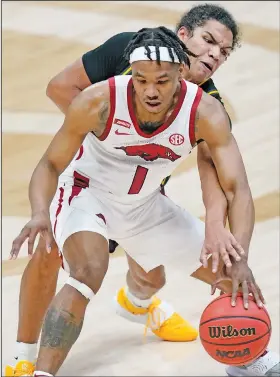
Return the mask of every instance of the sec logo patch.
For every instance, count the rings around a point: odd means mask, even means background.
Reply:
[[[169,137],[169,141],[172,145],[176,145],[176,146],[180,145],[184,143],[184,136],[180,134],[173,134]]]

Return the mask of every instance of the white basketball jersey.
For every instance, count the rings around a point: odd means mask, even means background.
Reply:
[[[110,98],[111,108],[105,131],[98,139],[92,132],[88,134],[84,141],[82,146],[69,166],[63,174],[65,176],[70,176],[80,184],[85,184],[102,191],[106,195],[121,201],[131,201],[146,197],[159,189],[160,183],[165,177],[169,176],[190,152],[195,142],[194,132],[195,114],[203,91],[196,85],[183,80],[178,100],[173,111],[165,123],[151,134],[144,133],[139,126],[133,109],[132,98],[132,78],[128,76],[118,76],[109,79],[110,87]]]

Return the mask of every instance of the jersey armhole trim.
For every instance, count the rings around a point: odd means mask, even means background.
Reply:
[[[202,96],[203,90],[199,87],[198,86],[196,95],[192,105],[190,114],[189,131],[189,139],[192,146],[193,148],[196,144],[195,131],[195,117],[197,109],[198,106]]]
[[[207,92],[208,95],[212,95],[213,97],[213,94],[218,94],[219,96],[219,91],[217,90],[213,90],[209,92]]]
[[[105,128],[102,134],[97,138],[101,141],[103,141],[106,139],[110,132],[112,125],[115,112],[116,102],[116,97],[115,78],[113,77],[108,79],[109,84],[110,96],[110,111],[106,124]]]

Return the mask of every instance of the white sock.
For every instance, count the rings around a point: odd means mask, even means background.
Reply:
[[[125,288],[127,289],[125,289],[127,297],[131,303],[132,303],[136,306],[144,308],[148,308],[152,303],[152,298],[146,299],[140,299],[134,295],[130,292],[128,287]]]
[[[46,372],[40,371],[35,371],[33,375],[34,377],[47,376],[54,376]]]
[[[159,327],[169,318],[174,314],[174,310],[172,306],[166,302],[162,301],[159,306],[159,310],[157,310],[157,314],[154,319],[152,318],[151,320],[150,327],[154,329],[155,329]],[[131,302],[136,306],[144,308],[148,308],[152,303],[152,298],[143,300],[138,298],[135,296],[130,292],[128,287],[126,287],[126,293],[127,297],[129,300]]]
[[[15,351],[14,358],[19,361],[22,360],[26,360],[30,362],[35,363],[37,354],[37,343],[31,344],[20,342],[16,342],[16,347]]]

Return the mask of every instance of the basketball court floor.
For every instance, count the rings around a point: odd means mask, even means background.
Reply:
[[[28,261],[26,247],[22,249],[19,260],[7,261],[12,241],[28,218],[30,213],[27,189],[32,171],[64,118],[45,95],[46,86],[51,77],[85,52],[97,46],[114,34],[123,31],[136,31],[143,27],[164,25],[173,28],[183,12],[196,2],[190,1],[146,1],[85,2],[81,1],[28,1],[4,2],[2,9],[3,64],[2,155],[3,160],[2,245],[2,345],[3,365],[11,361],[16,335],[18,312],[18,297],[21,275]],[[233,131],[242,152],[256,206],[256,224],[250,252],[250,264],[265,296],[273,327],[271,348],[279,353],[279,1],[229,1],[223,3],[240,22],[243,34],[243,44],[213,77],[233,121]],[[144,338],[142,326],[127,322],[115,315],[112,300],[117,288],[124,284],[127,265],[122,249],[118,249],[112,258],[105,282],[100,292],[89,305],[82,333],[58,374],[66,376],[152,376],[225,376],[224,366],[211,359],[203,349],[199,341],[187,344],[164,343],[151,334]],[[194,324],[198,324],[201,312],[211,299],[209,287],[187,276],[180,260],[167,267],[168,283],[159,296],[173,303],[177,311]],[[204,214],[195,153],[178,168],[167,187],[168,195],[195,215],[202,218]],[[66,274],[61,270],[58,289],[64,284]]]

